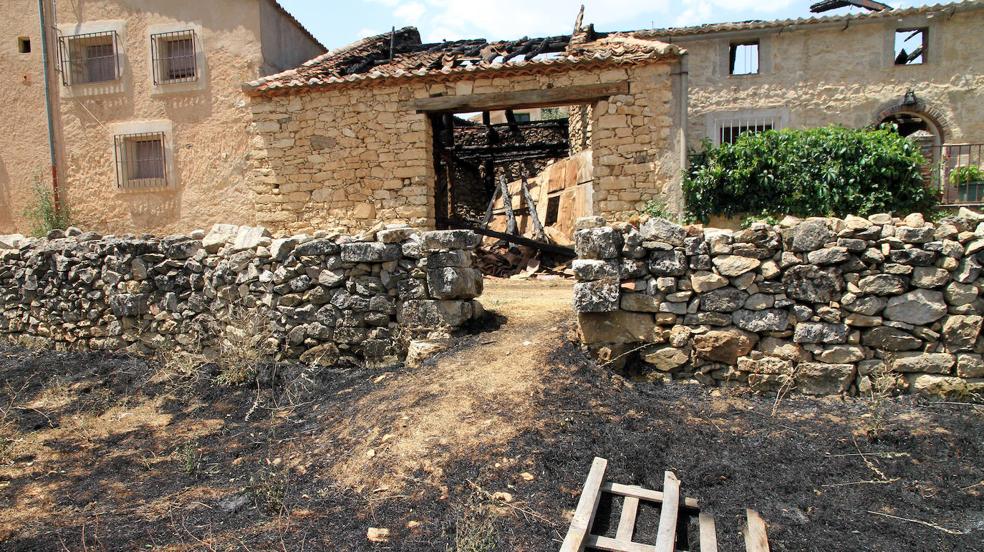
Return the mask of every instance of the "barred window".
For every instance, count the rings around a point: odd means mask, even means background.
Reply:
[[[59,38],[59,46],[60,68],[64,85],[69,86],[73,85],[114,81],[120,79],[120,67],[118,49],[118,34],[114,31],[63,36]]]
[[[164,132],[121,135],[115,136],[115,145],[117,165],[117,177],[118,187],[122,189],[142,189],[163,187],[167,185],[167,170],[165,140]]]
[[[770,110],[757,112],[753,111],[746,114],[730,114],[723,116],[712,116],[712,126],[707,129],[712,133],[709,137],[715,145],[728,144],[734,143],[742,134],[763,132],[769,130],[778,130],[785,127],[785,117],[780,113]]]
[[[154,84],[165,84],[196,81],[198,77],[195,33],[191,30],[155,34],[151,35],[151,44],[153,60]]]

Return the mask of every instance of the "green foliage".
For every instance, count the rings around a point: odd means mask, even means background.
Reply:
[[[657,198],[655,198],[648,201],[644,206],[641,212],[655,218],[661,218],[672,221],[676,219],[676,216],[670,212],[664,200]]]
[[[780,220],[776,216],[765,213],[762,214],[749,216],[743,219],[741,223],[741,228],[749,228],[753,223],[760,222],[773,226],[778,225]]]
[[[984,171],[979,167],[975,165],[969,165],[956,168],[950,174],[950,182],[954,185],[959,185],[980,182],[984,182]]]
[[[56,209],[52,191],[43,181],[41,177],[36,177],[32,184],[33,199],[23,214],[30,222],[33,236],[42,237],[48,234],[52,229],[66,229],[71,225],[70,216],[67,208],[63,204],[61,209]]]
[[[824,127],[806,130],[785,130],[743,134],[733,143],[715,147],[705,140],[701,152],[695,155],[684,182],[688,219],[706,222],[711,215],[734,216],[756,213],[766,215],[825,216],[866,215],[878,212],[902,213],[931,210],[937,202],[936,193],[925,186],[920,172],[925,160],[917,146],[890,128],[856,130],[837,127]]]

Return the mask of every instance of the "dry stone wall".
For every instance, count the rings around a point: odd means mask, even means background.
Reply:
[[[482,292],[482,274],[472,266],[473,249],[479,244],[478,236],[469,231],[419,231],[406,227],[384,227],[354,237],[325,232],[273,239],[264,228],[219,225],[206,232],[166,237],[113,237],[75,230],[54,232],[46,239],[34,240],[12,235],[0,239],[0,291],[2,295],[1,333],[17,343],[77,350],[124,350],[141,354],[172,347],[210,351],[228,328],[252,320],[252,327],[270,335],[265,346],[280,357],[329,364],[344,360],[373,363],[396,362],[404,357],[410,339],[447,335],[483,312],[476,299]]]
[[[984,392],[984,341],[981,337],[984,278],[984,223],[979,216],[966,211],[935,224],[916,214],[900,219],[884,214],[868,217],[786,219],[778,227],[759,223],[740,231],[682,227],[662,219],[648,219],[637,227],[627,224],[605,225],[600,218],[579,219],[576,244],[574,303],[582,340],[603,356],[624,362],[637,353],[645,372],[662,379],[696,379],[708,385],[746,385],[762,391],[792,386],[805,394],[905,392],[958,396]]]

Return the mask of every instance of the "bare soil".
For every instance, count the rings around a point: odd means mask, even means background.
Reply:
[[[920,402],[906,397],[881,402],[788,396],[775,409],[775,398],[681,384],[667,386],[627,379],[599,366],[567,338],[570,328],[569,283],[489,281],[483,302],[492,314],[485,324],[420,369],[312,368],[294,365],[267,366],[253,385],[231,388],[215,385],[211,366],[182,378],[157,363],[118,355],[0,350],[0,550],[381,550],[542,551],[558,549],[593,456],[606,456],[614,480],[660,489],[664,470],[674,470],[685,492],[717,516],[721,550],[738,550],[744,507],[756,508],[767,521],[773,550],[984,551],[984,411],[972,405]],[[651,536],[659,510],[644,509],[638,540]],[[618,503],[607,506],[596,528],[604,531],[618,515]],[[388,543],[368,542],[369,528],[389,529]]]

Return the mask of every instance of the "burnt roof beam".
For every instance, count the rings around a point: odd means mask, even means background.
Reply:
[[[852,6],[876,12],[894,9],[886,4],[872,0],[825,0],[817,3],[810,6],[810,11],[814,13],[820,13],[844,7]]]

